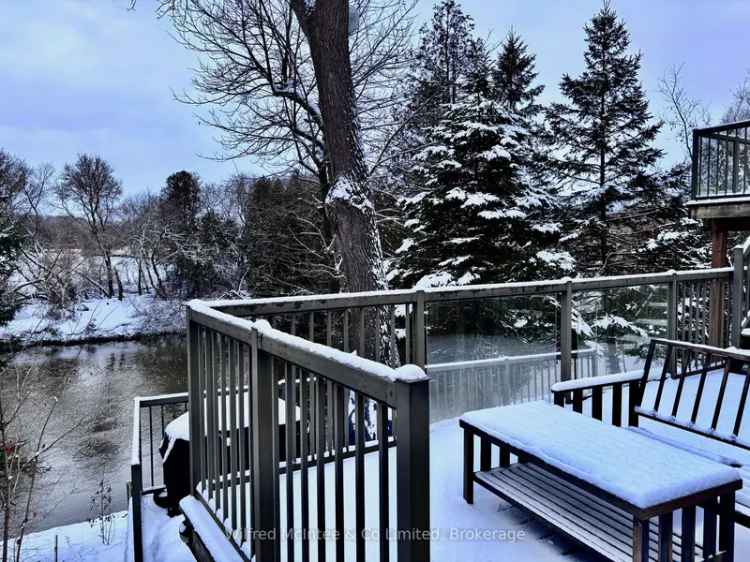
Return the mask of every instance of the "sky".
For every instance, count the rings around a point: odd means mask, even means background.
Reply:
[[[99,154],[112,164],[128,195],[160,189],[167,175],[182,169],[194,171],[207,181],[219,181],[236,171],[259,173],[270,171],[252,158],[221,163],[211,158],[221,154],[214,129],[199,124],[194,108],[174,100],[174,94],[190,90],[195,57],[171,37],[169,21],[155,17],[156,0],[139,0],[135,10],[128,10],[129,0],[0,0],[0,147],[33,164],[51,163],[57,170],[83,152]],[[614,0],[613,5],[630,29],[633,49],[643,51],[642,81],[656,116],[665,110],[656,90],[659,78],[673,65],[684,64],[685,85],[690,94],[706,103],[716,118],[720,116],[749,67],[747,32],[750,27],[750,0]],[[558,83],[563,73],[576,74],[583,70],[584,24],[600,7],[600,0],[462,0],[463,9],[475,19],[477,32],[496,45],[512,26],[536,54],[540,82],[546,84],[545,102],[559,97]],[[668,131],[658,141],[673,160],[682,156]],[[415,11],[420,22],[430,19],[433,1],[421,0]]]

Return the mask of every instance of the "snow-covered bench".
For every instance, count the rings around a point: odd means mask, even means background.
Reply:
[[[736,497],[736,523],[750,528],[750,418],[748,396],[750,388],[750,352],[736,349],[726,349],[656,338],[651,340],[643,371],[556,383],[552,388],[555,404],[562,406],[570,404],[575,412],[586,413],[597,419],[617,425],[629,425],[631,430],[737,468],[747,486]],[[640,427],[642,419],[652,422],[648,428]],[[604,412],[604,402],[612,406]],[[621,415],[626,408],[627,416]]]
[[[475,483],[506,500],[531,512],[571,538],[611,560],[672,562],[674,554],[679,560],[714,559],[695,542],[696,507],[719,502],[720,528],[719,550],[725,562],[733,560],[734,497],[743,483],[736,469],[637,433],[612,426],[543,401],[466,413],[459,421],[464,431],[464,499],[473,504]],[[682,509],[682,533],[673,532],[673,513]],[[479,471],[475,471],[475,438],[481,443]],[[658,526],[651,525],[651,518],[658,518]]]

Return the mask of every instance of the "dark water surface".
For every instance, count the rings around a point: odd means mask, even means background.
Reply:
[[[165,336],[150,341],[110,343],[69,347],[42,347],[30,349],[11,357],[11,364],[20,372],[29,372],[30,394],[23,420],[24,432],[36,436],[54,396],[59,399],[47,433],[47,442],[64,432],[74,424],[81,424],[61,440],[44,458],[45,470],[41,475],[34,504],[36,515],[30,530],[40,530],[85,520],[96,513],[91,511],[92,500],[101,482],[112,488],[110,510],[114,512],[127,509],[126,483],[129,479],[131,434],[134,397],[186,391],[187,382],[185,340],[178,336]]]

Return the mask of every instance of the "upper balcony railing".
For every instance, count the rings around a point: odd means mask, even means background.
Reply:
[[[750,149],[750,120],[730,124],[693,130],[692,195],[694,200],[743,197],[750,196],[750,159],[748,153]]]

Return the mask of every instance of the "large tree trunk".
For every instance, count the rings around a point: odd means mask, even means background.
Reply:
[[[346,290],[355,292],[387,289],[380,236],[367,182],[367,171],[362,150],[360,129],[355,104],[349,48],[349,6],[347,0],[318,0],[314,3],[303,0],[292,0],[293,10],[308,41],[316,76],[326,149],[331,171],[332,185],[325,199],[326,211],[333,227],[337,250],[340,256]],[[388,344],[380,348],[388,351],[379,358],[392,364],[397,362],[393,338],[388,338]],[[377,329],[377,318],[368,319],[367,324],[371,335],[381,331],[386,312],[381,312],[380,330]]]

